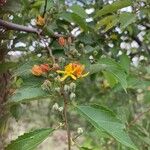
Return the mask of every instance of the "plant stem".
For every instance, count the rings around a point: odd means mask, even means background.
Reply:
[[[71,150],[71,137],[69,125],[68,120],[67,114],[67,110],[68,106],[67,108],[68,105],[65,93],[63,91],[64,105],[64,117],[65,121],[64,119],[67,132],[68,144],[68,150]]]
[[[44,40],[42,36],[40,34],[39,37],[41,41],[45,46],[47,49],[52,60],[53,64],[55,64],[55,58],[52,53],[52,49],[48,46],[47,45]]]
[[[145,111],[141,113],[136,117],[128,124],[128,128],[132,126],[134,124],[144,115],[150,111],[150,108]]]
[[[42,17],[44,17],[46,12],[47,4],[47,0],[45,0],[44,11]]]
[[[29,27],[17,24],[5,21],[1,19],[0,20],[0,27],[2,27],[6,29],[18,31],[22,31],[32,33],[41,34],[42,32],[42,30],[40,29],[35,28],[31,27]]]

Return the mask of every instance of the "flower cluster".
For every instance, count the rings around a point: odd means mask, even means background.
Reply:
[[[49,64],[34,65],[32,69],[32,74],[34,74],[36,76],[40,76],[45,73],[48,73],[50,71],[55,71],[60,74],[64,74],[64,75],[61,79],[60,77],[60,81],[64,81],[66,78],[70,77],[75,80],[79,78],[87,76],[90,73],[85,73],[85,66],[79,63],[68,63],[70,64],[66,65],[64,71],[63,70],[59,70],[58,71],[59,67],[58,65],[53,65],[53,67],[50,67]]]

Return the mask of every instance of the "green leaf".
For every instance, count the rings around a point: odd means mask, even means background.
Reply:
[[[105,27],[104,32],[106,32],[116,25],[119,21],[118,16],[116,15],[111,15],[106,17],[105,17],[99,21],[97,22],[96,26],[96,30],[97,30],[104,26]]]
[[[30,75],[31,74],[31,70],[34,65],[40,63],[37,61],[29,61],[22,64],[19,64],[17,68],[14,72],[14,76],[21,76],[21,77]]]
[[[90,66],[89,70],[90,74],[96,73],[102,71],[108,71],[114,75],[120,84],[121,84],[125,91],[126,91],[127,86],[127,82],[126,80],[127,76],[124,69],[119,63],[115,62],[116,61],[110,58],[101,58],[98,63]]]
[[[72,14],[67,12],[63,12],[65,13],[61,13],[61,14],[57,16],[64,20],[71,23],[75,21],[72,19]]]
[[[120,56],[120,64],[124,69],[125,71],[126,69],[127,74],[129,72],[130,64],[130,60],[128,56],[124,54]]]
[[[129,27],[127,26],[135,22],[136,20],[136,14],[125,12],[127,13],[124,13],[120,14],[119,18],[120,26],[121,30],[123,30],[127,27]]]
[[[111,87],[112,87],[117,83],[117,79],[116,78],[111,72],[107,71],[103,71],[104,76],[108,82],[110,86]]]
[[[104,6],[101,10],[97,11],[95,17],[100,17],[107,14],[115,12],[120,9],[125,7],[130,6],[132,5],[132,1],[130,0],[118,0],[120,1],[115,1],[114,3]]]
[[[84,30],[84,31],[88,31],[88,27],[87,24],[84,19],[77,15],[73,13],[72,14],[72,18],[74,22],[75,23],[80,26],[80,28]]]
[[[133,149],[137,149],[134,144],[131,140],[127,133],[124,131],[125,127],[125,125],[121,123],[119,119],[116,116],[116,115],[107,109],[102,107],[103,106],[98,107],[90,106],[78,106],[77,108],[78,112],[90,122],[97,130],[101,130],[101,129],[105,131],[110,135],[113,137],[122,144],[128,147]]]
[[[39,99],[48,97],[50,96],[47,92],[43,91],[41,87],[34,87],[27,86],[23,87],[19,89],[16,90],[14,95],[11,96],[9,100],[9,103],[15,103],[28,102],[30,101]]]
[[[82,9],[84,8],[79,5],[74,5],[71,7],[69,8],[74,12],[72,13],[76,14],[82,18],[87,18],[87,15],[84,9]]]
[[[6,62],[4,63],[0,63],[0,73],[4,73],[5,72],[9,69],[16,67],[16,63],[12,62]]]
[[[17,105],[12,105],[10,108],[10,112],[12,116],[16,119],[17,122],[21,116],[23,112],[20,104],[15,104]]]
[[[10,12],[14,12],[13,13],[17,12],[21,10],[21,4],[19,0],[7,0],[6,4],[2,7],[0,7],[4,12],[8,12],[6,11]]]
[[[13,141],[4,149],[7,150],[33,150],[48,137],[54,130],[49,128],[47,129],[39,129],[29,133],[25,133],[24,135],[20,136],[14,141]]]

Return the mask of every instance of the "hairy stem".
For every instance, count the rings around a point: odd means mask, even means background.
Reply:
[[[67,110],[68,106],[67,108],[68,105],[65,93],[63,91],[64,105],[64,117],[65,121],[64,119],[67,132],[68,144],[68,150],[71,150],[71,137],[69,125],[68,121]]]

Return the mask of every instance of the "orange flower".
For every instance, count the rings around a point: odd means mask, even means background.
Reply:
[[[39,15],[36,20],[36,25],[40,26],[44,26],[45,24],[45,18]]]
[[[48,72],[50,69],[49,64],[41,64],[40,67],[43,73],[44,72]]]
[[[65,46],[66,42],[67,41],[63,38],[65,37],[59,37],[58,42],[60,46]]]
[[[65,70],[64,71],[58,70],[57,69],[57,73],[60,73],[65,75],[59,80],[63,81],[68,77],[70,77],[75,80],[78,78],[84,77],[88,75],[90,73],[84,73],[85,69],[84,65],[77,63],[69,63],[65,68]]]
[[[32,74],[34,74],[36,76],[41,76],[43,72],[40,66],[38,65],[34,65],[32,69]]]

